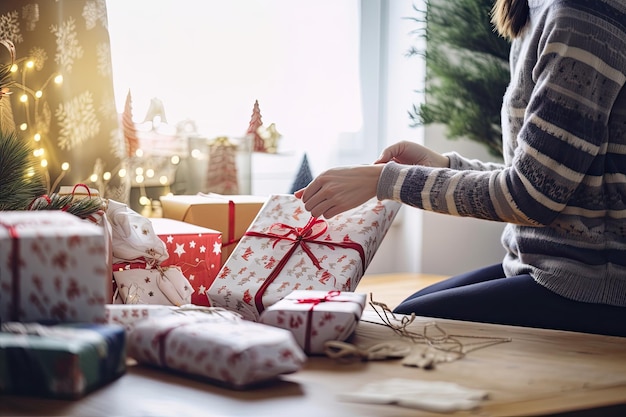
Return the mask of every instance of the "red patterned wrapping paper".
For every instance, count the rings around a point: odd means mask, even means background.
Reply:
[[[257,321],[264,309],[296,290],[354,291],[401,207],[400,203],[373,199],[358,207],[327,220],[312,218],[300,200],[292,195],[272,195],[264,205],[209,289],[208,294],[211,305],[239,312],[245,319]]]
[[[291,293],[281,300],[264,310],[260,317],[260,322],[291,331],[298,343],[307,354],[323,354],[325,350],[325,342],[334,340],[345,341],[354,331],[362,315],[366,302],[366,294],[350,292],[330,291],[313,291],[298,290]]]
[[[25,322],[51,320],[59,322],[82,322],[105,323],[105,305],[109,300],[111,282],[104,229],[63,211],[6,211],[0,213],[0,320]]]
[[[208,289],[216,277],[221,267],[222,235],[219,231],[172,219],[160,218],[151,218],[152,224],[155,232],[166,245],[169,257],[160,264],[164,267],[171,266],[178,266],[194,289],[191,299],[192,304],[208,306],[209,302],[206,293]]]
[[[128,336],[128,355],[139,362],[154,365],[187,374],[204,377],[208,380],[228,387],[240,389],[290,373],[298,371],[306,360],[306,356],[289,331],[266,325],[243,320],[235,313],[221,309],[204,307],[205,311],[198,311],[201,307],[196,305],[195,309],[180,308],[169,315],[138,321]]]

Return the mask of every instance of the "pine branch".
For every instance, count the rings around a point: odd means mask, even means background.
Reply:
[[[26,141],[19,137],[15,131],[0,131],[0,210],[26,210],[31,202],[37,197],[46,192],[42,175],[33,156],[33,151]]]
[[[71,194],[61,195],[54,193],[49,196],[41,196],[34,201],[30,207],[30,210],[62,210],[75,215],[81,218],[85,218],[103,208],[103,200],[98,197],[91,197],[74,200],[74,196]]]

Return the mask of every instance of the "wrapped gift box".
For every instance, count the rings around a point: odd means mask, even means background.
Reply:
[[[176,266],[168,266],[154,265],[140,261],[113,264],[114,294],[113,304],[144,304],[178,306],[191,303],[194,290],[188,279],[184,276],[180,267]]]
[[[0,321],[31,321],[52,320],[64,322],[105,322],[105,303],[110,302],[111,278],[107,255],[106,240],[103,228],[62,211],[10,211],[0,212],[0,301]]]
[[[209,381],[232,388],[243,388],[299,370],[306,360],[306,356],[289,331],[283,329],[243,320],[235,313],[221,309],[207,307],[191,306],[196,308],[181,307],[167,316],[161,316],[138,321],[128,336],[128,355],[139,362],[164,368],[182,373],[201,377]]]
[[[168,218],[151,218],[154,231],[165,242],[169,257],[160,263],[162,267],[177,266],[181,269],[183,274],[188,280],[194,289],[191,299],[192,304],[209,306],[206,292],[214,280],[221,267],[222,235],[219,231]]]
[[[128,333],[134,328],[135,324],[139,321],[170,314],[177,309],[177,307],[160,305],[146,304],[109,304],[105,306],[106,310],[106,319],[108,324],[122,325]]]
[[[400,208],[400,203],[373,199],[360,206],[327,220],[312,218],[300,200],[292,195],[272,195],[266,203],[218,275],[208,293],[211,305],[237,311],[246,319],[256,321],[265,308],[277,302],[294,290],[325,290],[354,291]]]
[[[0,334],[0,394],[50,397],[70,399],[77,398],[115,379],[126,371],[126,338],[124,328],[118,325],[69,323],[47,326],[35,323],[8,322],[3,324]]]
[[[226,261],[238,242],[252,222],[267,199],[267,197],[244,195],[197,194],[199,195],[177,195],[160,197],[164,217],[216,230],[222,233],[222,242],[221,267]]]
[[[325,350],[325,342],[334,340],[345,341],[354,331],[362,315],[366,302],[366,294],[347,292],[334,291],[296,290],[281,300],[264,310],[260,317],[260,322],[266,324],[290,330],[299,344],[307,354],[323,354]]]

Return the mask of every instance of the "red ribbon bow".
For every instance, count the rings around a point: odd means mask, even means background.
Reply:
[[[265,310],[262,301],[262,296],[271,283],[275,280],[290,258],[299,246],[306,253],[318,270],[322,268],[318,260],[315,256],[308,244],[313,243],[327,246],[333,250],[337,247],[353,249],[359,253],[364,271],[365,269],[365,254],[362,246],[346,237],[342,242],[337,242],[322,240],[318,240],[328,229],[327,223],[322,219],[311,217],[304,227],[296,227],[281,223],[275,223],[270,226],[267,232],[261,232],[249,231],[244,234],[247,236],[262,237],[274,239],[273,248],[282,240],[292,241],[292,246],[265,280],[255,295],[254,299],[258,314]]]

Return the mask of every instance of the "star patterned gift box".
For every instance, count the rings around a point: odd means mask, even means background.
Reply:
[[[144,304],[178,306],[191,303],[193,288],[178,266],[171,266],[163,267],[159,265],[154,265],[140,261],[113,264],[114,295],[113,304]]]
[[[240,389],[252,386],[261,382],[277,379],[281,375],[299,371],[306,360],[306,356],[294,339],[292,333],[287,330],[244,320],[234,312],[209,307],[193,306],[185,306],[174,310],[171,314],[138,321],[128,335],[128,355],[139,362],[186,374],[204,378],[208,381],[231,388]]]
[[[100,324],[69,323],[45,326],[37,323],[6,322],[2,324],[0,334],[0,394],[37,396],[70,399],[78,398],[116,379],[126,372],[126,336],[123,326]]]
[[[110,299],[111,276],[103,228],[62,211],[0,211],[0,321],[34,321],[51,320],[63,322],[105,322],[105,305]]]
[[[194,289],[191,299],[192,304],[209,306],[206,292],[216,277],[221,267],[222,235],[219,231],[191,224],[181,221],[165,218],[151,218],[153,228],[156,234],[165,242],[169,257],[160,263],[162,267],[173,266],[179,267],[186,278]]]
[[[220,267],[224,264],[251,223],[267,199],[263,196],[243,195],[223,195],[212,193],[208,194],[160,196],[164,217],[216,230],[222,233],[222,250]]]
[[[307,354],[324,354],[326,341],[345,341],[354,331],[362,315],[366,302],[366,294],[335,291],[310,291],[298,290],[291,293],[281,300],[267,308],[260,316],[260,322],[266,324],[290,330],[299,344]]]
[[[211,305],[239,312],[245,319],[257,321],[265,308],[277,302],[294,290],[325,290],[354,291],[400,208],[400,203],[373,199],[354,209],[345,212],[327,220],[312,218],[300,200],[292,195],[271,195],[245,234],[209,289],[208,294]]]

